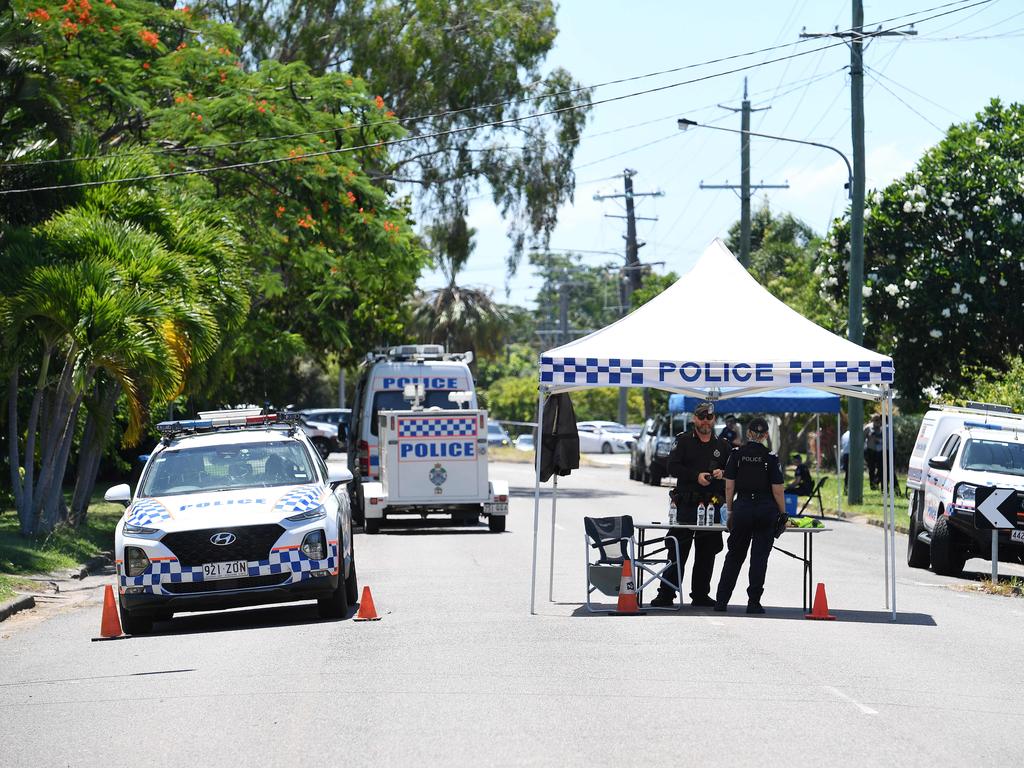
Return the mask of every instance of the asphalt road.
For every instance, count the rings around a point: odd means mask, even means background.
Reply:
[[[492,470],[513,484],[511,515],[505,535],[476,528],[426,527],[416,522],[355,538],[361,583],[371,586],[381,622],[319,621],[311,604],[182,616],[158,625],[156,635],[101,643],[90,642],[100,622],[100,586],[112,578],[95,576],[82,585],[86,599],[61,609],[21,614],[0,625],[0,766],[107,766],[138,761],[148,766],[444,764],[457,765],[814,765],[1021,765],[1018,717],[1024,709],[1024,676],[1017,658],[1024,618],[1024,600],[957,590],[971,583],[906,569],[899,538],[898,622],[890,622],[884,603],[881,530],[837,520],[817,541],[815,577],[826,583],[835,622],[809,622],[802,618],[799,563],[775,554],[770,562],[763,617],[742,614],[742,582],[726,615],[687,607],[680,613],[627,617],[594,616],[583,610],[582,515],[632,514],[637,520],[663,518],[668,492],[625,480],[625,467],[589,467],[560,480],[553,602],[548,602],[548,506],[543,507],[537,616],[528,614],[533,513],[531,467],[503,463]],[[967,570],[984,575],[989,564],[971,560]]]

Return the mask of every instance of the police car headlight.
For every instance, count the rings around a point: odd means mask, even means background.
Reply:
[[[285,518],[289,521],[296,522],[303,522],[312,520],[323,519],[326,515],[326,511],[323,505],[321,505],[307,511]]]
[[[302,551],[311,559],[316,560],[320,560],[326,558],[326,537],[324,531],[319,530],[308,533],[304,538],[301,547]]]
[[[962,485],[957,488],[955,503],[963,503],[970,506],[973,506],[975,502],[976,490],[976,486],[970,485]]]
[[[159,532],[159,529],[135,525],[126,523],[122,530],[124,535],[141,536],[148,536]]]
[[[124,558],[126,575],[132,577],[140,575],[146,571],[150,566],[150,561],[147,555],[142,549],[135,547],[125,547]]]

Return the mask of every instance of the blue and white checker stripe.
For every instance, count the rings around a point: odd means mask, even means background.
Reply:
[[[291,573],[290,583],[294,583],[310,578],[309,573],[315,570],[327,570],[334,572],[338,567],[338,543],[330,543],[330,557],[323,560],[312,560],[296,547],[281,548],[271,551],[269,559],[248,562],[248,576],[252,577]],[[189,583],[205,581],[202,567],[183,567],[175,557],[152,562],[150,568],[140,576],[130,577],[123,574],[123,566],[119,567],[120,574],[119,579],[121,588],[132,586],[145,588],[146,593],[164,594],[160,583]]]
[[[641,359],[623,359],[615,358],[604,360],[593,358],[566,358],[559,360],[542,356],[540,369],[541,383],[566,384],[612,385],[640,385],[644,383],[644,375],[645,361]],[[657,371],[657,363],[652,368]]]
[[[476,434],[476,416],[472,417],[426,417],[400,418],[398,437],[403,438],[434,437],[457,437],[472,436]]]
[[[833,362],[817,361],[809,362],[792,361],[790,365],[789,380],[791,384],[844,384],[889,383],[893,381],[894,370],[892,361],[837,361]]]
[[[160,501],[153,499],[142,499],[132,503],[126,511],[126,523],[131,525],[146,526],[173,518],[172,514]]]
[[[323,489],[319,487],[301,488],[290,491],[280,498],[274,506],[274,510],[286,516],[302,513],[315,508],[323,503],[324,493]]]

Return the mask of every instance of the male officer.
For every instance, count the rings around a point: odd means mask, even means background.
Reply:
[[[727,525],[729,531],[728,550],[717,590],[716,611],[725,611],[749,548],[751,552],[749,578],[747,614],[762,614],[766,612],[760,603],[768,560],[773,544],[775,527],[780,515],[785,516],[782,473],[777,456],[766,448],[768,425],[764,418],[751,419],[747,434],[748,441],[743,447],[733,450],[728,459],[725,470],[725,498],[729,510]]]
[[[730,448],[725,442],[714,436],[715,408],[712,402],[702,402],[694,410],[693,429],[677,435],[675,444],[667,459],[668,472],[677,478],[676,497],[678,519],[680,523],[693,525],[697,524],[697,506],[710,504],[717,509],[722,505],[725,494],[723,477],[725,464]],[[696,552],[691,577],[691,601],[695,607],[712,607],[716,602],[710,597],[711,579],[716,554],[723,549],[721,532],[715,531],[694,531],[690,529],[671,528],[668,535],[678,541],[682,568],[686,563],[692,543]],[[673,604],[676,591],[662,582],[651,606],[667,607]],[[670,550],[668,573],[675,573],[674,550]]]

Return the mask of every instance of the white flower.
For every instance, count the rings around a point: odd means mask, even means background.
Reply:
[[[912,202],[908,200],[903,203],[903,211],[906,213],[910,213],[913,208]]]
[[[968,310],[968,308],[966,304],[962,303],[960,303],[957,308],[958,312],[961,314],[967,314]]]
[[[1020,212],[1013,212],[1011,217],[1013,224],[1019,224],[1024,218]]]
[[[916,289],[918,282],[915,280],[911,280],[909,284],[909,288],[912,290]]]
[[[899,292],[899,288],[896,284],[891,284],[886,286],[884,290],[891,296],[896,296]]]
[[[956,282],[951,290],[951,293],[955,295],[959,294],[961,289],[960,288],[960,283]]]
[[[897,301],[897,307],[901,309],[907,308],[907,304],[906,300],[901,297]]]
[[[985,284],[987,280],[987,278],[984,274],[979,277],[979,283],[981,284]]]
[[[872,200],[875,205],[881,205],[884,199],[884,194],[880,191],[875,191],[872,196]]]
[[[873,291],[871,286],[865,284],[862,288],[862,293],[864,298],[870,297]]]
[[[941,202],[948,207],[952,207],[954,202],[954,198],[947,193],[941,197]]]
[[[819,263],[815,266],[814,270],[814,274],[819,275],[823,274],[824,270],[824,264]]]
[[[1001,206],[1004,202],[999,194],[996,194],[989,198],[988,205],[993,207],[996,206]]]
[[[865,221],[870,219],[872,213],[870,208],[865,208],[864,211],[863,216],[863,220],[866,220]]]
[[[980,206],[976,205],[975,204],[972,208],[972,211],[975,212],[980,212]]]
[[[1002,287],[1006,287],[1008,284],[1005,278],[1001,277],[999,281],[999,285]]]
[[[985,149],[989,148],[990,144],[987,140],[980,136],[976,138],[976,145],[981,148]]]
[[[973,241],[974,233],[973,234],[973,229],[969,228],[965,231],[964,235],[966,239],[971,240]]]
[[[965,292],[963,296],[965,301],[971,301],[973,296],[969,293]]]
[[[929,332],[931,337],[936,339],[941,338],[943,334],[941,330],[933,329]]]
[[[926,203],[922,201],[923,202],[918,202],[914,204],[914,209],[916,212],[923,213],[926,209]]]
[[[949,308],[945,308],[941,311],[941,315],[946,318],[949,318],[951,315],[951,311]]]

